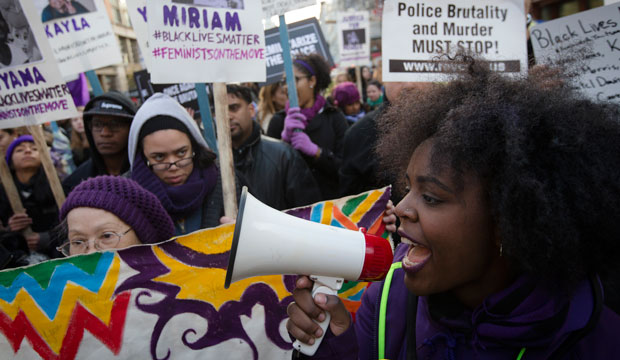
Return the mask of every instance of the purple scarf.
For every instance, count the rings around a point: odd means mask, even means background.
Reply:
[[[177,186],[169,186],[164,183],[147,167],[145,158],[142,153],[137,153],[134,161],[134,165],[131,176],[133,180],[137,181],[141,186],[157,196],[168,213],[175,221],[186,218],[201,206],[206,195],[212,191],[217,181],[217,168],[214,163],[210,167],[203,169],[199,169],[194,165],[194,169],[184,184]]]
[[[315,117],[324,106],[325,106],[326,102],[325,98],[323,97],[319,94],[316,95],[315,101],[312,107],[308,108],[302,108],[300,112],[305,116],[308,122]],[[285,111],[288,112],[289,108],[289,103],[287,100],[285,107]]]

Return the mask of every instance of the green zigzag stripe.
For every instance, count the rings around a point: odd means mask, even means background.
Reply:
[[[98,252],[96,252],[89,255],[54,260],[41,263],[33,266],[0,272],[0,286],[8,287],[12,284],[16,277],[23,273],[27,273],[29,275],[39,283],[42,289],[46,289],[49,284],[50,279],[56,267],[66,263],[70,263],[82,270],[90,275],[93,275],[102,254]]]
[[[365,194],[348,200],[342,208],[342,212],[345,216],[349,217],[362,202],[367,198],[369,194]]]

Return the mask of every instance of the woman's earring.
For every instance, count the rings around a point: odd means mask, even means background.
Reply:
[[[311,88],[309,89],[313,89],[313,85],[308,86]]]
[[[500,241],[499,252],[501,258],[503,255],[503,245]]]

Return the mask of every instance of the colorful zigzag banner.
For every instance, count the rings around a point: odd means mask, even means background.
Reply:
[[[50,261],[33,266],[0,272],[0,352],[2,358],[29,359],[119,358],[126,359],[220,358],[233,359],[291,359],[292,344],[285,327],[287,305],[293,300],[290,292],[294,287],[295,276],[261,276],[233,283],[229,289],[223,289],[234,225],[225,225],[216,228],[203,230],[156,245],[143,245],[116,251],[91,254]],[[354,230],[364,226],[371,233],[389,238],[381,219],[390,195],[389,187],[359,195],[289,210],[289,214],[313,221]],[[339,294],[352,313],[359,307],[362,295],[368,283],[345,283]]]

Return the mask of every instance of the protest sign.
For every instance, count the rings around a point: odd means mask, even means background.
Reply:
[[[193,83],[165,84],[152,84],[150,81],[150,74],[145,70],[134,72],[134,79],[136,83],[141,101],[143,102],[156,92],[160,92],[168,95],[179,102],[184,108],[191,108],[194,112],[194,118],[199,118],[200,110],[198,103],[198,94]]]
[[[39,18],[39,13],[30,1],[14,2],[14,7],[1,10],[0,14],[5,21],[6,26],[0,29],[0,129],[36,124],[74,117],[77,113],[69,90],[62,78],[50,47],[44,36],[45,32]]]
[[[265,46],[260,1],[239,1],[235,7],[226,4],[216,7],[201,5],[204,1],[197,0],[189,1],[193,5],[189,5],[163,0],[148,0],[147,5],[148,31],[148,41],[151,58],[151,82],[156,83],[201,82],[243,82],[252,81],[261,82],[265,80]]]
[[[291,51],[293,57],[298,54],[304,54],[317,53],[323,56],[328,63],[330,67],[334,65],[329,48],[326,42],[318,22],[316,18],[311,18],[294,23],[287,24]],[[279,33],[279,28],[272,28],[265,31],[266,53],[267,84],[278,82],[283,77],[285,72]]]
[[[311,6],[316,4],[316,0],[262,0],[262,5],[264,17],[268,18],[275,15],[282,15],[289,11],[305,7]]]
[[[293,300],[291,292],[294,288],[295,276],[285,275],[255,277],[235,282],[228,289],[224,288],[227,264],[235,225],[229,224],[211,229],[206,229],[156,245],[146,245],[49,261],[33,266],[0,272],[0,349],[3,359],[19,358],[26,359],[86,359],[292,359],[292,344],[285,326],[287,317],[286,308]],[[286,211],[292,215],[312,221],[353,230],[363,227],[371,234],[387,236],[382,220],[391,189],[385,188],[338,200],[327,201]],[[346,308],[354,314],[360,305],[367,282],[347,282],[338,292]]]
[[[127,3],[127,7],[133,29],[136,35],[143,59],[147,69],[150,69],[150,58],[148,50],[148,31],[146,7],[146,0],[133,0],[128,2]]]
[[[45,33],[52,48],[62,75],[68,76],[123,62],[117,40],[113,32],[105,5],[103,0],[76,0],[68,2],[49,2],[45,0],[36,0],[35,4],[38,10],[40,19],[43,23]]]
[[[370,40],[369,11],[359,11],[357,12],[338,12],[337,17],[337,34],[339,42],[340,66],[346,67],[351,66],[357,66],[368,65],[370,61]]]
[[[613,4],[536,25],[530,32],[530,37],[534,50],[537,63],[548,63],[560,65],[566,67],[575,88],[582,91],[594,100],[620,102],[620,5]]]
[[[526,23],[523,0],[464,0],[456,2],[449,0],[424,1],[418,0],[407,1],[385,0],[383,10],[382,30],[383,66],[383,81],[446,81],[446,74],[465,70],[465,66],[438,57],[443,53],[453,54],[459,51],[471,52],[487,60],[492,70],[504,73],[527,73]]]

